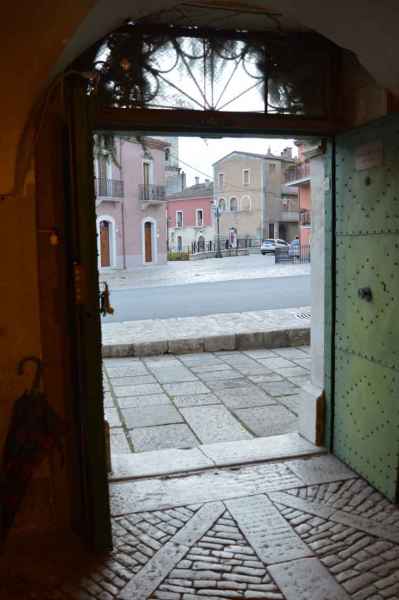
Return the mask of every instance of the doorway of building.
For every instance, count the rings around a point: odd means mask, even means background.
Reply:
[[[152,237],[153,239],[153,224],[147,221],[144,225],[144,238],[145,254],[144,259],[145,263],[151,263],[153,260]]]
[[[110,223],[107,221],[100,221],[100,261],[101,267],[107,267],[111,266],[110,240]]]

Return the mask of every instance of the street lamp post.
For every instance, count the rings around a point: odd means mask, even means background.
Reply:
[[[215,217],[216,215],[217,229],[217,243],[215,255],[215,258],[223,258],[222,251],[221,253],[220,238],[220,217],[221,211],[219,205],[217,204],[214,209]]]

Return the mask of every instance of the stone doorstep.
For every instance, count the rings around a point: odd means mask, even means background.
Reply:
[[[315,446],[296,433],[291,433],[263,438],[233,442],[206,444],[196,448],[184,449],[167,449],[156,451],[126,454],[113,454],[111,458],[112,462],[112,471],[109,477],[110,482],[115,482],[138,478],[153,477],[207,470],[220,467],[235,466],[291,459],[298,457],[315,456],[327,453],[325,448]]]
[[[103,344],[102,353],[103,358],[141,357],[165,354],[180,354],[204,352],[214,352],[228,350],[239,350],[239,351],[263,348],[267,349],[306,345],[310,345],[310,327],[298,327],[293,328],[272,330],[251,331],[232,334],[195,337],[187,337],[168,341],[164,340],[143,342],[134,342],[119,344]]]

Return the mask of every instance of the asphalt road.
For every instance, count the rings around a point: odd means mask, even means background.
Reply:
[[[115,311],[114,315],[105,317],[102,322],[117,322],[148,319],[184,317],[233,312],[287,308],[310,305],[311,299],[310,276],[306,275],[296,276],[190,284],[145,288],[112,290],[111,295],[111,303]]]

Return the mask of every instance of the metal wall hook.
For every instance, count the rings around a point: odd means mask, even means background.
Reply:
[[[36,364],[36,371],[31,390],[35,390],[39,389],[42,375],[43,367],[42,360],[37,357],[33,356],[29,356],[22,359],[19,363],[17,369],[17,374],[21,376],[24,372],[25,363],[32,362]]]

